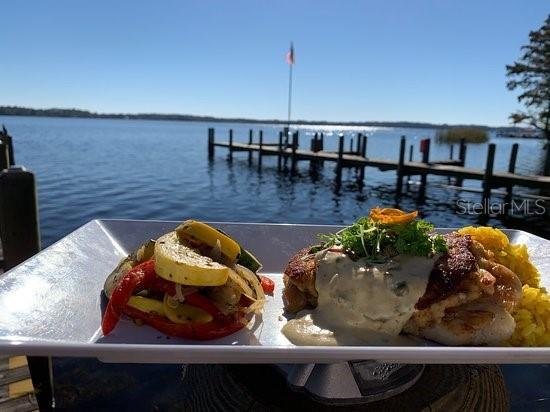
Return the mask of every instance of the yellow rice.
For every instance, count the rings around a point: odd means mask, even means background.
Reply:
[[[529,259],[527,248],[524,244],[510,244],[509,240],[503,232],[497,229],[489,227],[470,227],[459,229],[459,233],[469,235],[495,254],[496,261],[508,267],[517,274],[523,285],[522,289],[523,293],[522,298],[512,314],[516,322],[516,327],[513,334],[506,344],[514,346],[550,346],[550,297],[545,288],[540,286],[540,274],[536,268]]]

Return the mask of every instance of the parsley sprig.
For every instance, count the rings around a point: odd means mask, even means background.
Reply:
[[[424,220],[416,219],[406,223],[394,224],[382,224],[364,216],[351,225],[333,234],[319,236],[323,244],[316,247],[317,250],[333,247],[340,247],[354,258],[366,257],[373,260],[378,260],[399,254],[429,257],[437,253],[443,253],[447,251],[447,246],[443,236],[433,233],[434,226]]]

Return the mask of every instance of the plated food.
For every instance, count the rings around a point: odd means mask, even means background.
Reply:
[[[333,345],[406,344],[405,336],[414,336],[447,345],[550,345],[550,301],[544,289],[539,288],[537,270],[529,260],[525,246],[510,244],[505,234],[494,228],[465,228],[442,235],[436,234],[432,225],[417,217],[417,212],[405,213],[397,209],[374,208],[369,215],[335,234],[323,237],[320,244],[302,249],[293,256],[285,269],[283,298],[286,312],[298,314],[283,327],[283,332],[290,341],[298,345]]]
[[[214,339],[229,335],[245,327],[254,313],[261,313],[266,294],[273,292],[273,283],[270,279],[257,275],[262,266],[255,257],[227,234],[200,221],[188,220],[179,225],[175,230],[144,244],[121,262],[105,281],[104,292],[109,300],[103,316],[102,325],[103,334],[107,335],[113,331],[122,315],[128,316],[138,324],[148,324],[166,335],[199,340]]]
[[[446,345],[535,346],[550,346],[550,298],[540,283],[540,274],[531,262],[525,245],[511,243],[502,231],[488,227],[466,227],[438,235],[430,223],[418,218],[418,212],[406,213],[397,209],[375,208],[365,217],[334,234],[322,236],[318,244],[300,250],[289,261],[283,276],[283,301],[276,299],[270,302],[270,317],[283,306],[289,318],[281,331],[293,344],[310,346],[327,345],[415,345],[430,341]],[[243,329],[255,314],[261,314],[268,294],[273,292],[274,282],[258,273],[262,266],[257,259],[226,233],[202,222],[189,220],[155,240],[150,240],[124,259],[105,281],[104,292],[109,300],[103,315],[102,328],[104,335],[112,333],[121,317],[131,318],[137,325],[146,324],[167,335],[198,340],[221,338]]]

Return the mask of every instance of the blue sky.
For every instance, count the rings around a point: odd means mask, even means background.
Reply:
[[[357,1],[97,1],[22,1],[3,2],[1,9],[2,27],[0,38],[0,104],[40,107],[75,107],[104,112],[144,112],[185,113],[235,117],[286,118],[288,67],[284,59],[291,39],[295,45],[293,118],[336,121],[355,120],[397,120],[505,125],[509,113],[517,108],[516,96],[505,88],[505,64],[513,62],[519,55],[519,48],[526,43],[529,31],[540,27],[550,11],[548,0],[459,1],[441,0]]]

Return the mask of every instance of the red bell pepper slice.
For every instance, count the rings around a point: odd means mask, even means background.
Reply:
[[[178,337],[196,340],[209,340],[224,337],[236,332],[245,326],[244,315],[240,314],[234,317],[221,315],[207,323],[188,322],[180,324],[171,322],[161,316],[144,312],[129,306],[124,307],[124,313],[132,318],[139,319],[163,333],[170,336]]]
[[[262,275],[260,275],[260,283],[265,294],[272,294],[274,291],[275,286],[274,281],[267,277]]]
[[[215,318],[219,317],[222,315],[218,308],[214,305],[212,301],[206,297],[198,293],[195,293],[185,296],[185,301],[183,302],[191,305],[195,306],[205,311]]]
[[[114,289],[106,309],[102,322],[102,330],[104,335],[108,335],[114,328],[119,321],[122,310],[127,304],[130,298],[138,288],[145,289],[152,284],[158,276],[156,274],[154,270],[154,261],[150,260],[139,264],[128,271],[123,277],[116,288]]]

